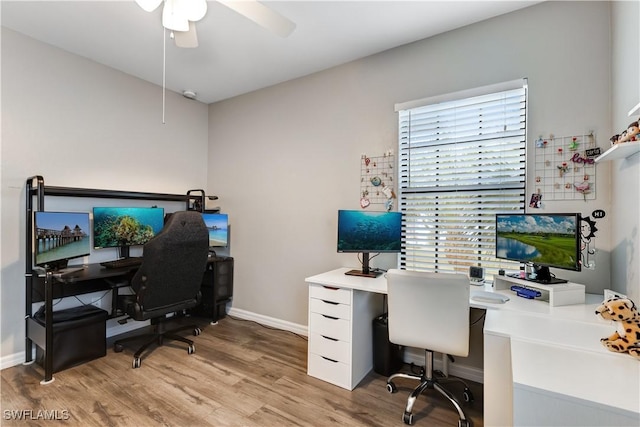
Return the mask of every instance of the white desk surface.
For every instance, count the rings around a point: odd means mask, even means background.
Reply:
[[[481,302],[470,300],[471,307],[486,309],[487,313],[484,326],[484,333],[510,338],[512,345],[512,369],[514,382],[608,405],[617,408],[640,413],[640,362],[626,354],[618,354],[608,351],[600,342],[600,338],[608,336],[616,330],[614,322],[601,319],[595,315],[595,309],[603,299],[601,295],[586,294],[586,304],[552,307],[547,302],[527,299],[516,296],[514,292],[507,290],[496,291],[509,296],[510,300],[503,304]],[[370,278],[344,275],[351,268],[341,268],[306,278],[305,282],[387,294],[386,279],[383,274],[374,279]],[[481,287],[471,286],[471,295],[476,291],[493,291],[490,283]]]
[[[475,308],[523,311],[545,315],[549,315],[556,312],[565,313],[569,317],[573,311],[575,317],[585,317],[582,309],[574,307],[584,307],[582,306],[565,306],[575,308],[566,310],[558,310],[565,307],[550,307],[548,303],[539,301],[534,301],[516,296],[514,292],[508,290],[494,291],[491,284],[488,283],[482,286],[471,286],[470,291],[470,296],[473,296],[475,292],[483,292],[485,291],[499,293],[509,296],[510,300],[503,304],[477,301],[470,299],[470,306]],[[387,287],[386,278],[384,273],[375,278],[347,275],[344,273],[355,268],[339,268],[334,270],[312,276],[305,279],[305,282],[337,287],[341,287],[383,294],[387,294]]]
[[[385,294],[387,293],[387,285],[384,273],[375,278],[346,275],[345,272],[355,269],[353,268],[341,268],[306,278],[304,282],[320,284],[327,286],[335,286],[371,292]]]

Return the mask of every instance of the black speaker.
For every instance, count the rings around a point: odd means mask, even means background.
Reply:
[[[202,304],[190,311],[193,314],[209,317],[214,322],[226,316],[226,304],[232,300],[233,294],[233,277],[234,263],[232,257],[213,257],[208,260],[207,269],[204,274],[201,288],[202,298]]]
[[[209,264],[213,278],[214,296],[216,301],[229,300],[233,297],[233,258],[229,257],[221,257],[216,259],[214,262]]]
[[[399,371],[403,364],[401,347],[389,341],[387,315],[385,314],[375,318],[373,321],[373,357],[374,371],[380,375],[389,376]]]

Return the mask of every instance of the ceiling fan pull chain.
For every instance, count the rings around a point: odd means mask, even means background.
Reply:
[[[163,27],[163,76],[162,99],[162,123],[165,124],[165,103],[166,99],[165,95],[166,85],[166,28]]]

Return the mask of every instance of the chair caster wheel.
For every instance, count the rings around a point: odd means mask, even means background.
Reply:
[[[393,382],[388,382],[386,386],[388,392],[391,393],[395,393],[397,390],[397,388]]]
[[[114,352],[121,352],[125,349],[124,348],[122,344],[114,344]]]
[[[408,425],[412,425],[413,423],[413,414],[411,413],[404,412],[403,417],[403,422]]]
[[[134,357],[132,366],[134,369],[139,368],[140,368],[141,364],[141,359],[138,357]]]
[[[195,328],[193,332],[194,337],[195,336],[199,336],[201,333],[202,332],[200,328]]]
[[[195,353],[195,345],[189,345],[188,350],[187,348],[188,354],[192,354]]]
[[[463,398],[466,403],[470,403],[474,401],[474,397],[471,391],[467,388],[465,388],[463,392]]]

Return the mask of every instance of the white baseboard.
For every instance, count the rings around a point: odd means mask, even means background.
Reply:
[[[297,324],[279,319],[266,316],[232,307],[227,311],[228,315],[246,320],[250,320],[271,327],[295,333],[299,335],[308,336],[308,326]]]
[[[22,364],[25,360],[25,352],[21,350],[21,352],[8,355],[0,358],[0,370]],[[35,359],[35,352],[33,356]]]

